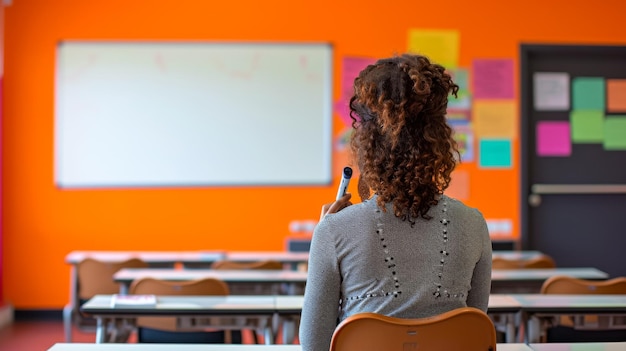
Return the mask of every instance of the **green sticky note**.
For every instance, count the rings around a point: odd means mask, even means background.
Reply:
[[[626,150],[626,116],[612,116],[606,119],[604,125],[604,149],[609,150]]]
[[[604,111],[606,98],[605,87],[605,82],[604,78],[594,77],[580,77],[572,79],[572,106],[573,110],[599,110]]]
[[[604,111],[582,110],[570,112],[570,117],[572,137],[572,143],[603,143],[604,125]]]
[[[479,167],[500,168],[508,168],[512,167],[512,147],[511,140],[505,139],[481,139],[479,143]]]

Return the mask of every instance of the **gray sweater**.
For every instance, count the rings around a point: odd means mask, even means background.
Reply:
[[[336,325],[348,316],[361,312],[373,312],[403,318],[418,318],[436,315],[456,308],[470,306],[487,311],[491,280],[491,243],[485,220],[480,212],[446,196],[442,196],[437,206],[432,207],[429,212],[433,219],[418,219],[413,228],[408,221],[402,221],[394,216],[390,204],[385,213],[376,206],[376,198],[348,207],[337,213],[326,215],[315,228],[310,249],[309,267],[299,334],[303,351],[327,351]]]

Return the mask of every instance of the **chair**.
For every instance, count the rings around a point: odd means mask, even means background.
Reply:
[[[241,334],[223,330],[213,331],[177,331],[177,321],[175,317],[139,317],[136,321],[138,342],[143,343],[241,343]],[[142,278],[133,282],[129,288],[129,294],[146,294],[178,296],[183,295],[195,296],[206,295],[218,295],[222,296],[229,295],[229,288],[227,284],[219,279],[209,278],[180,282],[166,281],[153,278]]]
[[[80,330],[95,330],[95,321],[91,318],[84,316],[79,312],[79,307],[89,299],[98,294],[114,294],[118,293],[120,288],[118,284],[114,282],[113,275],[119,270],[123,268],[144,268],[149,267],[147,263],[137,258],[132,258],[127,260],[116,262],[107,262],[98,260],[91,258],[85,258],[75,266],[78,285],[75,295],[75,301],[65,306],[63,311],[64,327],[67,342],[71,342],[72,321]]]
[[[212,269],[220,269],[245,270],[256,269],[265,270],[279,270],[283,269],[283,264],[277,261],[270,260],[251,262],[241,262],[225,260],[220,260],[212,263],[210,267]]]
[[[542,255],[529,259],[510,259],[502,257],[492,257],[492,269],[521,269],[544,268],[555,268],[556,264],[553,258],[547,255]]]
[[[210,267],[211,269],[222,270],[282,270],[284,266],[280,262],[272,260],[257,261],[251,262],[244,262],[225,260],[220,260],[212,263]],[[268,287],[255,284],[239,284],[231,287],[231,294],[238,295],[274,295],[282,293],[274,287]]]
[[[470,307],[465,307],[450,311],[431,317],[415,319],[405,319],[386,316],[375,313],[361,313],[350,316],[341,322],[336,328],[331,340],[330,351],[372,351],[421,350],[426,351],[437,350],[492,351],[496,351],[496,335],[494,326],[490,318],[481,310]]]
[[[227,260],[220,260],[212,263],[210,267],[212,269],[225,270],[282,270],[283,267],[282,263],[274,260],[268,260],[248,262],[243,262]],[[275,295],[281,293],[278,291],[272,287],[268,290],[262,286],[253,284],[249,285],[239,284],[233,288],[233,294],[240,295]],[[258,343],[258,336],[256,332],[252,330],[251,337],[255,343]]]
[[[621,341],[626,341],[626,322],[623,317],[607,316],[559,316],[544,321],[542,330],[546,330],[542,338],[544,342]],[[581,279],[567,276],[553,276],[545,281],[541,288],[540,293],[545,294],[626,294],[626,277],[617,277],[602,281]]]

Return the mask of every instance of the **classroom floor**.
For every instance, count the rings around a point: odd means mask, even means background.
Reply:
[[[0,351],[43,351],[47,350],[56,343],[65,341],[63,326],[62,320],[17,320],[13,324],[0,329]],[[77,342],[90,343],[95,342],[95,332],[87,332],[74,328],[73,331],[73,342]],[[244,333],[244,343],[252,343],[251,336]],[[132,335],[129,342],[133,342],[137,339]]]
[[[64,337],[63,322],[60,320],[23,320],[21,321],[16,321],[11,325],[4,327],[0,329],[0,351],[41,351],[49,349],[53,344],[65,341]],[[73,335],[74,342],[95,342],[95,333],[91,333],[83,332],[75,328]]]

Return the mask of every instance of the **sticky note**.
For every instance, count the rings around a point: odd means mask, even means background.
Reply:
[[[535,110],[542,111],[551,111],[570,110],[570,78],[568,73],[558,73],[536,72],[533,77],[533,100]]]
[[[579,110],[570,112],[570,118],[572,137],[572,143],[603,143],[604,125],[604,111],[584,110]]]
[[[352,125],[352,120],[350,116],[349,102],[346,100],[342,98],[339,99],[339,100],[335,102],[333,108],[334,112],[338,115],[343,123],[343,125],[347,127]]]
[[[469,85],[469,72],[467,68],[452,68],[454,69],[449,69],[447,70],[455,84],[458,85],[460,90],[469,90],[470,86]]]
[[[598,77],[580,77],[572,79],[572,110],[596,110],[605,111],[605,83],[604,78]]]
[[[361,71],[369,65],[375,63],[376,59],[368,57],[345,57],[342,59],[341,80],[341,94],[340,98],[344,99],[348,102],[354,94],[354,81]]]
[[[515,101],[511,100],[484,100],[474,102],[472,110],[472,118],[476,135],[481,138],[509,138],[513,139],[517,137],[517,113]]]
[[[511,140],[503,139],[481,139],[479,142],[479,166],[487,168],[512,168],[512,145]]]
[[[449,124],[453,130],[453,137],[457,143],[457,145],[462,162],[474,162],[474,134],[473,130],[470,125],[467,121],[455,120],[450,120]]]
[[[423,55],[427,57],[433,62],[441,65],[449,69],[457,67],[459,51],[459,32],[454,30],[433,30],[409,29],[408,34],[408,40],[407,51],[413,53]]]
[[[472,90],[474,99],[511,99],[515,98],[514,81],[514,63],[512,59],[474,59],[472,67]]]
[[[604,141],[603,145],[604,149],[609,150],[626,150],[626,116],[612,116],[605,119],[604,130]]]
[[[571,138],[570,123],[567,121],[539,121],[536,126],[536,152],[538,156],[570,156],[572,151],[571,142]]]
[[[452,122],[457,121],[466,121],[470,120],[471,115],[471,111],[466,109],[448,109],[446,112],[446,118],[450,121]]]
[[[607,108],[608,112],[626,112],[626,79],[608,79],[607,82]]]
[[[461,170],[455,170],[451,175],[451,182],[444,193],[450,197],[455,198],[461,200],[465,200],[469,199],[469,195],[470,177],[469,172]]]
[[[459,90],[456,97],[451,94],[448,98],[448,109],[471,109],[471,103],[470,94],[468,90]]]

